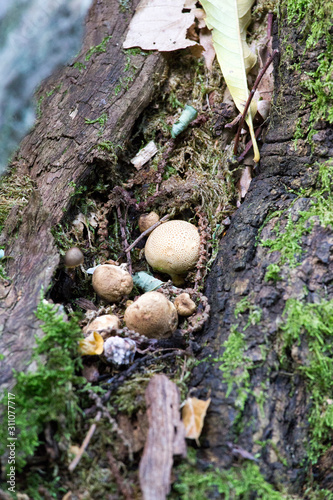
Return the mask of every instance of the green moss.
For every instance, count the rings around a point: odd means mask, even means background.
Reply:
[[[24,207],[26,206],[34,188],[34,184],[30,177],[17,175],[16,171],[12,169],[8,174],[3,176],[0,180],[0,227],[4,225],[12,208],[17,206],[18,210],[16,217],[19,222],[20,219],[20,215]]]
[[[283,278],[280,277],[281,267],[277,264],[269,264],[267,267],[264,279],[265,282],[267,282],[271,280],[275,283]]]
[[[310,233],[314,224],[315,218],[319,218],[320,223],[324,227],[333,223],[333,196],[331,191],[331,187],[333,178],[333,162],[325,162],[319,166],[318,180],[319,188],[312,192],[310,206],[307,211],[300,211],[296,222],[293,221],[291,212],[287,216],[287,223],[282,233],[280,230],[280,224],[278,221],[273,230],[276,235],[276,239],[271,239],[261,240],[260,245],[270,248],[270,252],[276,251],[280,251],[280,257],[279,264],[287,263],[292,267],[299,265],[299,258],[302,253],[301,239],[303,235]],[[281,213],[287,214],[290,208]],[[299,198],[298,198],[293,201],[292,207]],[[302,197],[304,193],[300,192],[299,197]],[[272,219],[275,212],[267,220]],[[277,215],[281,215],[280,211]]]
[[[40,442],[40,435],[46,423],[52,421],[57,423],[58,430],[57,439],[69,440],[70,435],[75,429],[76,417],[79,411],[78,398],[74,386],[81,383],[85,380],[75,374],[81,362],[77,350],[78,340],[82,335],[75,318],[65,322],[62,311],[42,299],[35,314],[42,323],[41,327],[44,333],[43,338],[36,338],[36,346],[33,351],[32,359],[36,362],[37,367],[35,371],[21,372],[14,371],[16,385],[11,391],[15,394],[16,418],[16,435],[18,439],[16,453],[16,465],[19,471],[26,463],[27,458],[33,454]],[[7,426],[2,426],[0,442],[5,443],[7,439]],[[6,408],[8,400],[8,393],[2,402]],[[0,452],[4,453],[4,444]]]
[[[86,65],[80,62],[75,62],[73,66],[75,68],[79,69],[80,72],[86,69]]]
[[[296,371],[300,373],[305,379],[311,402],[308,418],[312,436],[309,444],[308,459],[314,464],[324,451],[331,446],[331,439],[333,428],[333,406],[330,402],[333,388],[333,330],[332,326],[333,310],[333,300],[327,301],[323,300],[318,303],[306,303],[293,299],[288,299],[283,314],[284,322],[280,327],[283,334],[284,347],[281,362],[285,364],[288,360],[287,349],[300,342],[301,338],[305,338],[309,352],[306,364],[295,366]]]
[[[250,375],[249,370],[252,366],[251,360],[245,356],[245,352],[246,344],[244,334],[238,331],[236,327],[232,327],[231,331],[228,338],[223,345],[225,349],[221,357],[213,361],[221,362],[219,368],[222,372],[224,382],[227,383],[227,387],[226,398],[230,395],[231,391],[236,387],[237,398],[236,399],[235,404],[242,412],[247,398],[250,392]]]
[[[112,37],[113,36],[106,36],[99,45],[94,46],[90,48],[87,52],[85,56],[85,61],[89,61],[93,54],[97,54],[106,52],[106,46],[108,42]]]
[[[107,121],[108,119],[108,117],[106,113],[102,113],[98,118],[90,120],[90,119],[85,118],[85,123],[89,125],[98,123],[100,125],[99,136],[102,135]]]
[[[308,141],[312,143],[312,138],[316,131],[314,127],[317,121],[325,120],[333,124],[333,84],[332,80],[333,62],[332,54],[333,52],[333,40],[330,32],[331,26],[331,2],[319,2],[315,0],[285,0],[284,4],[287,8],[288,22],[297,26],[303,23],[302,32],[300,36],[305,42],[305,51],[313,51],[320,40],[324,40],[326,44],[326,49],[319,54],[317,61],[318,65],[315,71],[308,72],[304,71],[300,83],[302,90],[302,95],[303,107],[310,106],[310,117],[306,126],[302,125],[302,130],[296,129],[297,136],[294,139],[307,136]],[[302,71],[302,62],[301,60],[299,70]],[[307,78],[303,78],[305,74]]]
[[[210,467],[203,471],[199,470],[196,464],[196,452],[192,449],[188,449],[188,459],[174,469],[177,480],[173,485],[169,499],[190,500],[200,500],[208,498],[238,499],[249,500],[253,498],[265,500],[279,500],[291,498],[275,490],[273,486],[268,483],[260,472],[259,466],[252,462],[245,463],[240,467],[233,467],[227,470],[214,467]]]

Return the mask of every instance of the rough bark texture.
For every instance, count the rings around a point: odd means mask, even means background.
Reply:
[[[0,350],[5,356],[0,373],[0,385],[7,387],[12,384],[12,369],[23,370],[29,361],[38,327],[34,313],[40,298],[41,288],[47,289],[60,258],[50,231],[60,221],[69,207],[75,188],[99,176],[100,171],[109,169],[116,179],[114,156],[127,141],[135,121],[150,101],[163,72],[164,60],[160,54],[130,56],[123,51],[122,45],[127,28],[138,1],[134,0],[129,9],[123,12],[117,0],[103,2],[96,0],[90,10],[86,24],[86,32],[81,53],[74,62],[43,83],[39,92],[41,115],[33,130],[23,141],[14,163],[17,177],[28,176],[36,188],[19,220],[16,209],[11,212],[1,236],[2,242],[6,242],[6,255],[10,255],[7,272],[13,281],[1,286],[0,323],[2,327]],[[109,151],[97,145],[109,140]],[[87,124],[85,120],[95,120],[102,117],[99,122]]]
[[[164,375],[155,375],[150,381],[145,393],[149,426],[148,434],[143,455],[140,462],[140,484],[144,500],[164,500],[170,491],[171,481],[171,473],[174,455],[179,455],[186,456],[185,430],[184,425],[180,418],[179,408],[180,404],[180,395],[177,386]]]
[[[317,162],[323,162],[333,155],[332,131],[326,122],[318,123],[318,134],[314,137],[315,147],[313,153],[306,139],[299,141],[296,150],[293,142],[296,125],[300,117],[306,125],[310,112],[309,107],[300,108],[301,102],[298,73],[291,67],[292,63],[302,58],[304,70],[313,70],[318,54],[326,49],[324,44],[314,52],[305,53],[301,40],[302,26],[297,31],[285,21],[285,25],[280,27],[280,40],[288,36],[294,50],[294,60],[284,56],[283,61],[275,64],[276,94],[268,133],[261,151],[260,165],[244,202],[232,217],[230,227],[221,242],[218,257],[208,278],[205,292],[211,305],[211,317],[199,342],[207,346],[203,350],[202,357],[211,356],[216,359],[225,352],[224,342],[229,338],[232,326],[243,332],[245,339],[244,361],[233,375],[241,373],[248,357],[252,362],[249,384],[251,390],[248,394],[243,412],[237,406],[238,393],[236,383],[227,398],[227,384],[219,367],[221,363],[204,362],[195,369],[192,384],[198,388],[197,395],[204,398],[210,395],[212,401],[207,414],[204,430],[206,458],[225,466],[231,465],[232,459],[227,443],[232,441],[252,453],[261,452],[260,464],[267,479],[278,485],[288,485],[289,490],[300,494],[308,469],[306,447],[309,440],[309,426],[307,418],[311,395],[307,393],[303,379],[300,375],[284,372],[279,368],[278,327],[287,298],[304,298],[304,285],[309,291],[307,302],[314,302],[323,296],[322,291],[326,286],[324,295],[327,300],[333,298],[333,233],[331,227],[323,228],[317,220],[311,232],[300,239],[303,253],[298,267],[291,269],[287,262],[281,268],[282,281],[264,281],[267,265],[279,261],[279,252],[270,253],[268,249],[259,245],[257,239],[276,238],[274,228],[279,221],[282,233],[290,216],[296,223],[300,211],[309,208],[310,198],[300,198],[287,212],[269,221],[259,233],[267,216],[275,211],[288,209],[300,188],[314,187],[318,172]],[[235,317],[235,306],[246,296],[253,307],[261,308],[262,316],[260,322],[245,329],[249,313]],[[256,396],[263,390],[265,396],[262,409]],[[289,361],[295,365],[300,361],[293,352]],[[272,443],[262,450],[257,441]],[[275,47],[280,49],[277,34],[275,32]],[[299,357],[307,355],[300,346]]]

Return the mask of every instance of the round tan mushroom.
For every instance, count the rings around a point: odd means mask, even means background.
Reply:
[[[126,326],[130,329],[138,332],[150,338],[167,338],[176,330],[178,322],[178,316],[175,306],[162,294],[158,292],[152,291],[144,294],[136,301],[127,308],[125,312],[124,319]]]
[[[69,268],[74,268],[84,263],[84,256],[82,252],[79,248],[75,247],[71,247],[65,254],[64,259],[65,266]]]
[[[96,331],[98,332],[102,330],[109,329],[119,329],[120,327],[120,319],[115,315],[103,315],[94,319],[93,321],[83,328],[83,332],[86,333],[90,331]]]
[[[92,279],[92,284],[95,291],[101,298],[109,302],[119,302],[123,297],[131,292],[133,287],[133,281],[131,275],[125,270],[118,266],[107,264],[103,264],[95,269]]]
[[[147,230],[148,229],[157,222],[158,222],[160,218],[158,214],[154,212],[149,212],[151,213],[143,214],[139,217],[138,226],[139,224],[139,229],[141,233]]]
[[[191,316],[196,310],[197,309],[196,305],[188,293],[180,293],[182,294],[178,295],[174,301],[174,305],[176,308],[179,315],[185,317]]]
[[[193,224],[180,220],[174,220],[162,224],[152,231],[146,243],[145,250],[145,257],[154,270],[169,274],[175,285],[179,285],[183,283],[185,274],[194,267],[199,257],[200,242],[200,238],[198,230]]]

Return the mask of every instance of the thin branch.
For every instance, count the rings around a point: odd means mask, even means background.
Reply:
[[[128,249],[128,244],[126,234],[126,223],[122,216],[121,209],[119,205],[117,207],[117,215],[119,220],[120,226],[121,234],[123,245],[125,252],[128,266],[128,270],[129,274],[132,274],[132,264],[131,259],[130,252]]]
[[[245,106],[238,128],[235,140],[234,149],[234,155],[238,154],[237,153],[238,145],[241,132],[245,119],[253,97],[256,90],[263,76],[267,70],[269,66],[273,60],[276,54],[280,53],[278,50],[274,50],[272,54],[268,59],[266,63],[262,69],[259,73],[256,79]]]
[[[108,452],[106,453],[109,463],[112,474],[114,477],[119,490],[125,499],[126,500],[133,500],[134,496],[134,492],[130,486],[126,484],[120,472],[118,464],[116,460],[113,456],[110,451],[106,451]]]
[[[170,215],[168,214],[163,217],[157,222],[142,233],[141,234],[131,245],[126,248],[126,253],[130,252],[137,244],[141,239],[151,232],[163,222],[167,221],[170,217]]]
[[[96,424],[100,419],[102,415],[102,411],[99,411],[96,415],[95,420],[94,418],[95,421],[91,426],[80,448],[78,453],[69,466],[68,469],[72,473],[76,467],[81,459],[83,454],[89,443],[96,429]]]

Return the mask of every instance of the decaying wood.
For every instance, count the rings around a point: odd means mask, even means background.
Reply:
[[[86,24],[86,33],[81,52],[73,62],[43,83],[39,91],[41,115],[31,133],[23,140],[12,167],[18,176],[26,176],[31,179],[35,189],[25,209],[19,214],[13,209],[2,232],[1,243],[6,243],[7,271],[10,280],[0,287],[0,323],[1,327],[0,350],[4,357],[0,371],[0,385],[3,389],[13,384],[12,369],[24,370],[29,362],[34,341],[34,335],[39,333],[35,313],[42,287],[47,290],[59,261],[59,256],[51,231],[69,209],[75,189],[97,179],[102,173],[109,172],[111,181],[117,178],[114,159],[128,139],[135,121],[150,101],[162,74],[165,63],[163,57],[158,53],[131,56],[129,65],[129,56],[121,47],[130,21],[139,0],[134,0],[128,10],[122,12],[118,0],[103,2],[95,0],[90,10]],[[104,47],[94,52],[88,50],[104,41]],[[102,117],[102,122],[86,123]]]
[[[164,375],[155,375],[150,381],[146,390],[145,395],[149,425],[148,435],[139,469],[140,483],[144,498],[144,500],[164,500],[170,491],[171,473],[174,455],[186,456],[185,429],[180,417],[180,397],[178,387]]]

